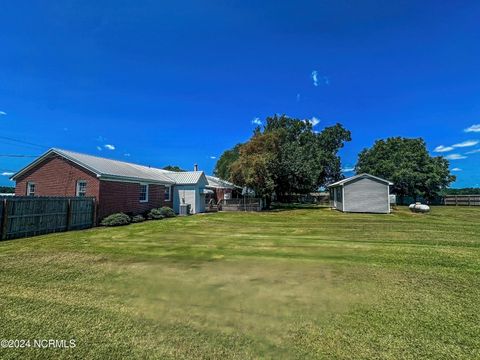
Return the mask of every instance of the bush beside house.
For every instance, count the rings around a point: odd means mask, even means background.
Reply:
[[[142,222],[146,220],[160,220],[166,218],[171,218],[176,216],[174,211],[169,207],[164,207],[160,208],[156,208],[152,209],[147,213],[145,217],[142,215],[136,215],[132,217],[126,214],[122,213],[118,213],[112,214],[106,217],[99,223],[103,226],[118,226],[127,225],[131,223],[138,223]]]
[[[131,222],[131,218],[127,215],[123,213],[116,213],[110,215],[106,217],[101,221],[101,225],[104,226],[118,226],[127,225]]]

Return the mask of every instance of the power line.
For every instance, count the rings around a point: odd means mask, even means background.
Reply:
[[[40,156],[38,155],[31,155],[13,154],[0,154],[0,157],[20,158],[35,158]]]
[[[48,146],[43,145],[30,142],[13,138],[10,137],[0,136],[0,139],[2,139],[19,143],[23,144],[27,144],[28,145],[33,146],[44,149],[49,148]]]

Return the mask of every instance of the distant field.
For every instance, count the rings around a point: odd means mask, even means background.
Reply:
[[[435,207],[429,215],[410,214],[405,207],[390,215],[345,214],[325,209],[293,209],[259,213],[219,213],[143,223],[119,228],[101,228],[0,242],[0,339],[76,339],[75,349],[0,349],[0,359],[35,358],[119,359],[224,358],[425,359],[480,359],[480,208]]]

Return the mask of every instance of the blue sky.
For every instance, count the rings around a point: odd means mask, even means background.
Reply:
[[[38,155],[51,146],[155,166],[174,164],[190,169],[196,163],[209,174],[217,158],[226,149],[249,138],[257,122],[274,113],[284,113],[290,116],[318,120],[317,129],[339,122],[352,131],[353,140],[341,152],[344,169],[353,168],[359,151],[372,145],[376,139],[392,136],[423,137],[432,153],[452,157],[451,167],[459,179],[453,186],[480,186],[480,145],[480,66],[480,2],[476,1],[226,1],[3,1],[0,16],[0,155]],[[0,184],[9,184],[6,174],[19,169],[32,159],[1,156],[0,163]]]

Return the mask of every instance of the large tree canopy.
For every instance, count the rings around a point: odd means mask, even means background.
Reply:
[[[402,196],[423,197],[427,199],[431,199],[440,193],[439,192],[453,182],[456,178],[450,174],[448,161],[442,157],[434,157],[430,156],[427,150],[426,145],[423,139],[411,139],[397,137],[376,141],[374,145],[371,149],[365,149],[359,154],[359,158],[356,167],[356,173],[367,173],[387,179],[394,183],[393,190],[397,195]]]
[[[234,148],[225,151],[221,156],[217,162],[214,171],[214,175],[220,178],[227,180],[231,178],[231,173],[230,168],[233,163],[238,159],[239,155],[239,150],[242,144],[237,144]]]
[[[252,137],[248,142],[238,147],[238,157],[229,165],[230,173],[228,179],[240,185],[254,189],[257,194],[268,197],[274,193],[281,199],[285,195],[295,193],[307,193],[341,178],[340,160],[338,156],[338,150],[343,146],[344,142],[351,140],[350,133],[339,124],[326,128],[320,133],[314,132],[310,121],[275,115],[266,119],[266,124],[263,129],[257,128]]]

